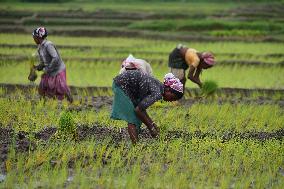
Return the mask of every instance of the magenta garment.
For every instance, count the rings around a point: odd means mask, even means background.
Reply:
[[[208,52],[203,52],[201,55],[202,58],[205,63],[209,65],[213,65],[211,66],[215,65],[216,61],[215,63],[214,55],[212,53]]]
[[[176,91],[181,92],[179,93],[183,93],[184,89],[183,91],[183,85],[178,78],[177,78],[171,73],[169,73],[165,75],[164,78],[164,85],[169,87]]]
[[[56,97],[59,100],[63,100],[65,95],[70,94],[70,90],[68,86],[67,87],[66,74],[66,69],[64,69],[64,70],[60,72],[55,76],[50,76],[46,74],[44,74],[41,76],[41,80],[39,86],[39,94],[43,96],[46,96],[50,98]]]

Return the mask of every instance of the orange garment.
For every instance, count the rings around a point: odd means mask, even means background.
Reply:
[[[199,66],[200,60],[197,54],[197,50],[196,50],[192,48],[188,48],[185,54],[185,61],[189,66],[193,66],[193,67],[197,68],[198,64]]]

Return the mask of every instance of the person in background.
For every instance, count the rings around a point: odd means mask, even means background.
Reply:
[[[157,126],[149,116],[145,110],[152,105],[157,101],[161,99],[168,101],[175,101],[180,99],[183,95],[183,84],[174,75],[170,73],[165,75],[164,83],[138,70],[130,70],[122,73],[114,78],[113,83],[114,100],[113,102],[112,109],[111,118],[117,120],[125,120],[128,124],[128,132],[133,144],[135,144],[138,140],[138,134],[140,131],[141,124],[144,123],[147,127],[152,137],[157,137],[159,133],[159,130]]]
[[[67,86],[66,75],[66,69],[65,65],[60,56],[59,53],[54,44],[46,39],[48,34],[46,28],[40,27],[34,30],[32,34],[34,41],[38,46],[39,64],[33,67],[37,70],[45,72],[41,75],[41,79],[38,90],[40,95],[44,97],[52,98],[56,98],[62,101],[66,97],[71,104],[73,100],[69,87]]]
[[[199,76],[203,69],[207,69],[213,67],[215,64],[215,62],[213,54],[209,52],[199,52],[193,48],[189,48],[180,44],[169,54],[169,58],[168,65],[170,68],[170,72],[172,72],[183,84],[185,87],[186,80],[185,76],[185,72],[189,67],[189,70],[187,78],[198,85],[201,89],[202,86],[202,82],[200,80]]]
[[[149,75],[152,75],[152,69],[149,63],[142,59],[137,59],[131,54],[122,62],[121,67],[120,74],[128,70],[136,70],[136,69],[140,71]]]

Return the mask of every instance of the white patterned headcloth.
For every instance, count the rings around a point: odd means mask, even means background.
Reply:
[[[36,28],[33,32],[32,35],[43,39],[48,36],[46,35],[48,34],[46,28],[42,27],[40,27]]]
[[[135,68],[135,66],[136,58],[131,54],[129,54],[129,55],[122,63],[121,67],[124,68],[122,67],[131,68]]]
[[[167,86],[176,91],[183,93],[183,85],[178,78],[177,78],[171,73],[167,73],[164,77],[164,85]]]

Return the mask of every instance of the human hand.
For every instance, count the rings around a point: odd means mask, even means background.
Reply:
[[[155,138],[159,135],[160,131],[156,124],[154,122],[151,124],[152,125],[148,127],[149,130],[152,137]]]

